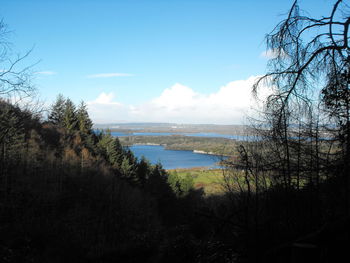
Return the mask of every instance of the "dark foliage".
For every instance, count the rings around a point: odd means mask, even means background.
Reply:
[[[348,258],[350,221],[349,146],[349,58],[348,33],[350,22],[345,1],[337,0],[329,16],[316,19],[302,15],[295,0],[286,20],[282,21],[268,37],[268,45],[277,55],[270,63],[271,72],[258,82],[265,79],[277,87],[277,92],[271,95],[266,103],[263,122],[257,129],[259,141],[242,144],[237,150],[238,156],[229,160],[224,175],[225,195],[204,197],[202,190],[193,190],[190,178],[169,177],[160,164],[152,165],[145,159],[139,160],[107,131],[94,132],[84,102],[76,108],[72,101],[60,95],[50,111],[48,121],[42,122],[40,116],[0,99],[0,262],[260,262],[338,262]],[[21,90],[27,83],[26,75],[16,75],[10,70],[0,74],[0,94]],[[315,83],[321,84],[321,103],[315,108],[309,95]],[[20,80],[12,85],[4,84],[10,75]],[[310,29],[317,34],[308,36],[309,42],[304,42],[303,35]],[[328,122],[322,128],[320,116]],[[322,141],[322,133],[330,137]]]
[[[179,200],[167,181],[167,174],[160,164],[152,165],[145,159],[137,160],[130,150],[121,146],[117,138],[112,137],[108,132],[94,132],[84,104],[76,111],[72,103],[61,96],[57,99],[65,103],[60,103],[63,118],[50,118],[48,122],[41,122],[40,118],[5,101],[0,101],[0,120],[1,124],[0,137],[1,154],[0,163],[1,174],[0,201],[0,261],[8,262],[113,262],[117,259],[126,262],[161,262],[167,260],[178,263],[180,259],[173,258],[174,246],[186,247],[189,252],[181,257],[181,260],[194,259],[196,254],[192,247],[198,243],[193,241],[189,247],[183,242],[192,232],[191,228],[194,208],[201,199],[202,193],[194,191]],[[56,115],[51,112],[50,116]]]

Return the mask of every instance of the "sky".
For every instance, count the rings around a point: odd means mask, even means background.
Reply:
[[[266,72],[266,64],[270,55],[266,50],[264,38],[285,16],[293,2],[288,0],[247,0],[243,1],[229,0],[102,0],[62,0],[58,1],[46,0],[1,0],[0,16],[10,32],[7,37],[14,52],[22,54],[32,49],[31,53],[23,62],[24,66],[35,64],[32,69],[33,73],[33,82],[41,99],[46,105],[50,105],[60,93],[78,103],[82,101],[87,103],[90,115],[95,123],[130,122],[164,122],[189,123],[242,124],[256,104],[251,97],[251,86],[256,78]],[[314,16],[324,15],[328,14],[333,1],[327,0],[300,0],[300,6]],[[261,100],[269,93],[262,91]]]

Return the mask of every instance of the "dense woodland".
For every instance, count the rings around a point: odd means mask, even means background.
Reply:
[[[275,51],[276,57],[272,59],[266,75],[257,82],[254,88],[257,93],[260,85],[267,82],[275,87],[275,92],[269,97],[259,118],[251,121],[259,140],[236,146],[237,158],[227,161],[223,174],[224,194],[205,196],[202,190],[194,190],[191,178],[180,178],[176,174],[169,176],[160,164],[152,165],[144,159],[139,160],[115,138],[107,132],[93,132],[91,122],[84,102],[77,106],[69,99],[59,95],[46,116],[20,104],[14,104],[10,95],[28,93],[31,89],[27,70],[16,71],[11,67],[0,72],[0,213],[0,262],[13,262],[338,262],[348,257],[350,221],[350,90],[348,30],[350,22],[345,2],[337,0],[329,15],[318,19],[304,16],[296,1],[287,16],[267,37],[267,46]],[[326,129],[328,138],[320,136]],[[8,55],[2,52],[3,60]]]
[[[128,261],[142,260],[149,261],[155,256],[168,258],[167,253],[173,253],[171,247],[165,242],[175,242],[181,232],[178,228],[192,216],[191,203],[182,204],[184,200],[176,198],[185,194],[200,197],[200,193],[189,193],[192,184],[184,184],[181,180],[168,182],[167,174],[160,165],[150,165],[145,159],[137,160],[128,149],[121,147],[117,138],[113,138],[110,134],[101,132],[96,135],[92,130],[92,125],[83,102],[78,108],[68,99],[59,96],[56,102],[52,107],[47,121],[41,121],[39,116],[4,101],[0,102],[1,138],[1,248],[1,259],[5,262],[55,261],[70,262],[119,258]],[[175,232],[173,241],[165,237],[170,230]],[[160,255],[158,250],[163,250],[164,255]]]

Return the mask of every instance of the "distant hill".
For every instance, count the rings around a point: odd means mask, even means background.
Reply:
[[[205,124],[189,124],[167,123],[144,123],[117,123],[95,124],[94,127],[96,129],[109,129],[113,131],[128,131],[137,130],[141,132],[177,132],[181,133],[185,132],[188,133],[209,132],[223,134],[245,135],[249,135],[249,130],[248,126],[244,125],[227,125]]]

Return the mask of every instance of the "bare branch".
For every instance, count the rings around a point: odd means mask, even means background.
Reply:
[[[0,59],[0,69],[1,67],[0,76],[0,96],[10,97],[15,95],[16,96],[23,94],[23,95],[27,96],[33,93],[34,87],[31,83],[32,76],[31,69],[35,64],[33,65],[22,67],[20,65],[29,55],[33,49],[28,50],[24,55],[18,55],[13,59],[10,54],[9,50],[11,50],[8,42],[5,37],[8,33],[6,27],[2,21],[0,23],[0,46],[1,50]]]

